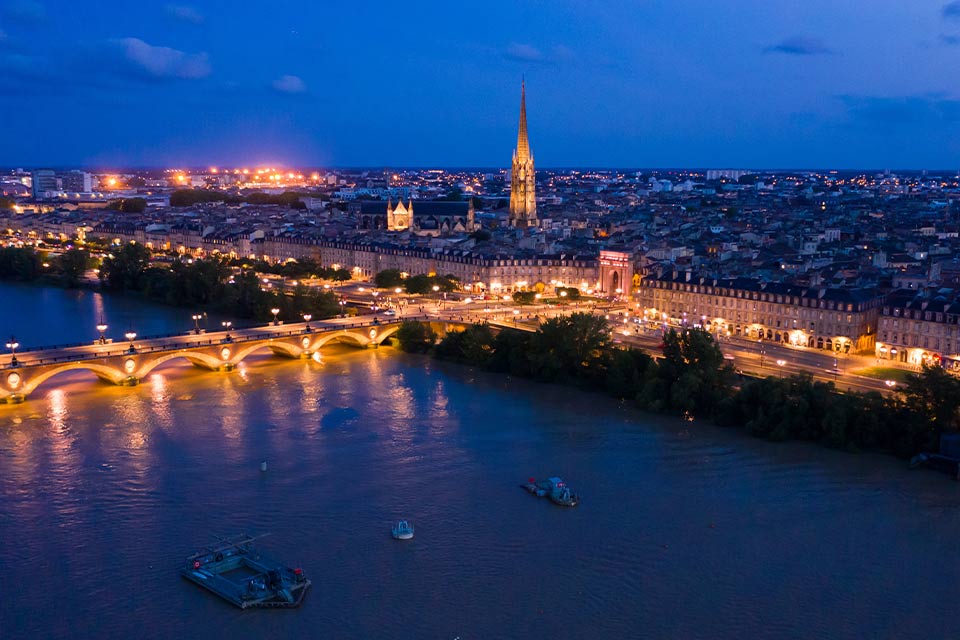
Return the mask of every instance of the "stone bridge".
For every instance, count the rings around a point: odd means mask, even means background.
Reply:
[[[267,351],[286,358],[313,358],[319,361],[320,350],[329,343],[342,343],[361,348],[377,347],[395,333],[403,322],[398,320],[393,322],[341,324],[321,323],[272,326],[196,335],[182,335],[110,344],[88,344],[52,349],[41,349],[17,354],[17,358],[0,368],[0,402],[21,403],[43,383],[61,374],[79,370],[92,372],[103,381],[117,385],[136,385],[156,368],[170,361],[181,359],[197,367],[211,371],[231,371],[251,354]],[[427,323],[440,337],[451,331],[461,330],[469,323],[416,318]]]

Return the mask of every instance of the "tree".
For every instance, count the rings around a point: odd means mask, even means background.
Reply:
[[[933,436],[938,437],[941,433],[960,430],[960,379],[953,376],[940,366],[924,365],[920,375],[911,378],[907,383],[903,393],[907,407],[928,422]]]
[[[336,281],[347,281],[351,280],[352,276],[350,271],[344,268],[340,268],[332,271],[329,275],[329,279]]]
[[[396,334],[399,345],[402,350],[408,353],[428,353],[433,346],[436,340],[436,334],[429,324],[415,321],[404,321],[399,328]]]
[[[483,229],[479,229],[471,233],[469,237],[473,238],[478,242],[484,242],[488,241],[492,238],[492,234],[488,231]]]
[[[0,196],[0,210],[12,210],[15,205],[15,201],[13,198],[2,196]]]
[[[432,291],[432,282],[431,277],[421,274],[410,277],[403,281],[403,285],[407,293],[412,294],[425,294]]]
[[[392,289],[401,286],[403,282],[403,280],[400,269],[387,269],[378,272],[374,279],[376,287],[381,288],[387,288]]]
[[[0,249],[0,278],[30,281],[39,277],[42,263],[42,256],[31,247],[8,247]]]
[[[60,255],[57,261],[57,264],[61,273],[61,280],[64,285],[72,288],[78,286],[83,275],[91,267],[91,259],[90,255],[87,251],[77,248],[72,248]]]
[[[513,301],[520,305],[524,305],[531,304],[536,300],[536,293],[532,291],[522,291],[518,292],[515,292],[512,296]]]
[[[450,331],[436,346],[435,353],[438,358],[459,362],[475,366],[486,367],[493,355],[493,345],[495,338],[493,332],[486,323],[477,325],[471,325],[462,331]]]
[[[101,278],[108,288],[122,291],[127,290],[140,290],[142,285],[142,277],[149,264],[150,252],[146,247],[140,244],[131,242],[123,245],[115,254],[103,260],[100,273]]]
[[[145,211],[147,207],[147,201],[143,198],[122,198],[109,201],[106,209],[115,210],[127,213],[141,213]]]
[[[611,339],[607,321],[602,317],[584,313],[576,313],[551,319],[543,323],[532,339],[529,351],[530,366],[534,376],[547,381],[568,381],[577,380],[594,383],[602,379],[606,368],[606,358]]]
[[[668,393],[667,400],[669,406],[680,412],[712,414],[728,391],[727,379],[729,372],[721,351],[710,333],[702,329],[685,329],[679,332],[673,329],[664,336],[663,360],[660,364],[659,373]]]

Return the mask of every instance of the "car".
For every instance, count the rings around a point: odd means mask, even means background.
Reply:
[[[395,310],[389,309],[383,313],[383,315],[388,316],[395,316],[397,315]]]

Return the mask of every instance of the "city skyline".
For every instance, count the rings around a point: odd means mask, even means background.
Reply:
[[[280,1],[270,13],[228,13],[212,2],[131,7],[11,0],[0,4],[0,75],[4,108],[22,123],[9,132],[0,164],[18,166],[132,167],[230,165],[505,167],[504,149],[515,139],[515,85],[525,74],[529,90],[539,167],[745,167],[779,169],[938,169],[960,165],[960,104],[945,73],[960,51],[960,4],[935,1],[902,6],[834,7],[821,3],[752,3],[736,10],[696,2],[635,7],[628,3],[492,6],[482,15],[459,9],[415,12],[385,4],[372,4],[361,17],[353,9],[304,7]]]

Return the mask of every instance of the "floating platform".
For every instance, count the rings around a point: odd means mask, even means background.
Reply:
[[[245,535],[230,538],[221,538],[216,545],[203,549],[189,556],[180,572],[183,577],[212,592],[241,609],[256,608],[294,608],[300,605],[311,582],[300,568],[291,568],[270,557],[252,544],[257,538]]]

